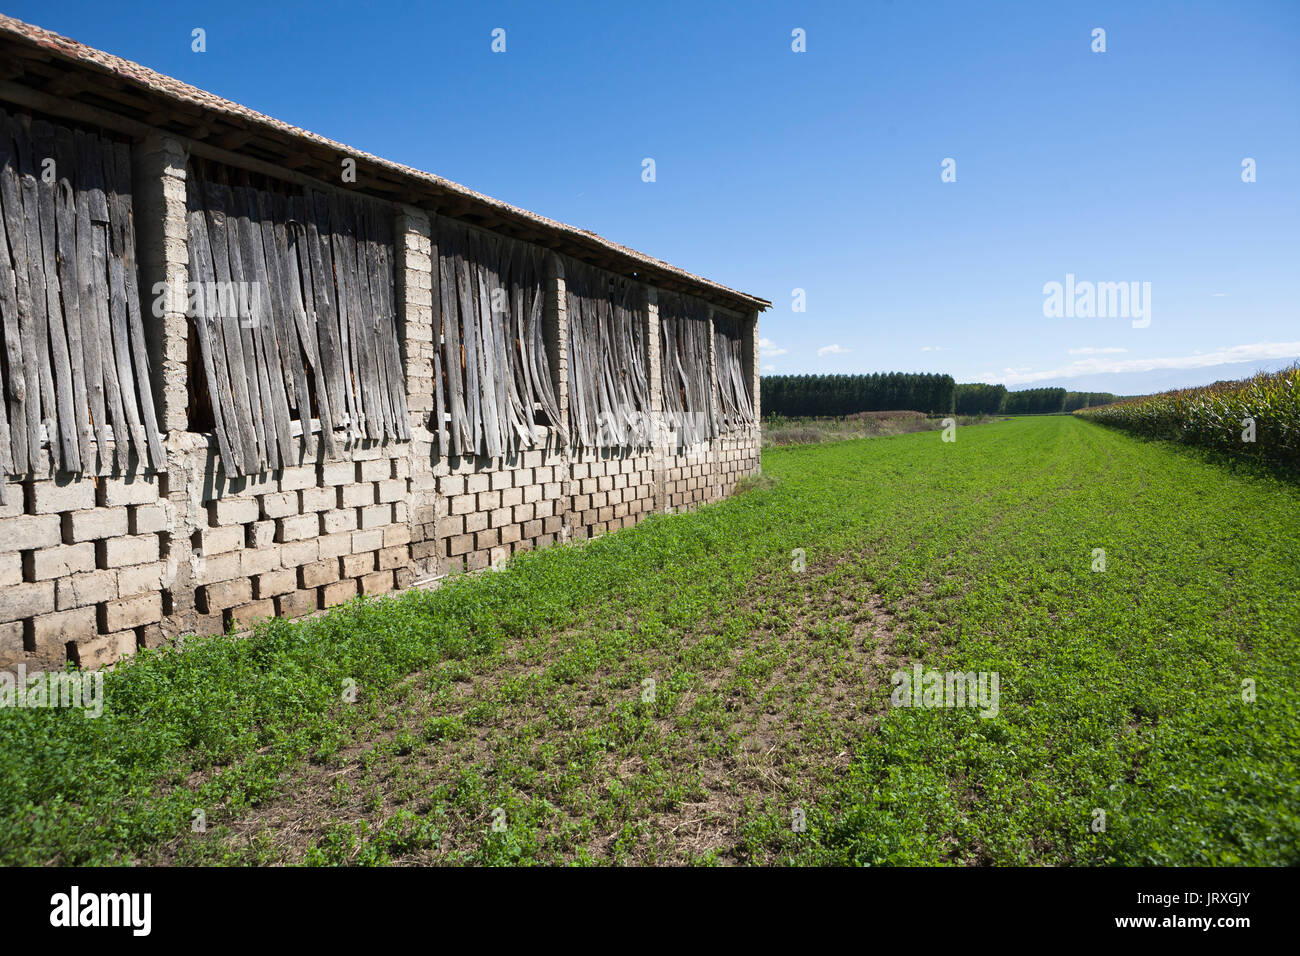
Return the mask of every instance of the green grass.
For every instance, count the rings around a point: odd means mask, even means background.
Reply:
[[[522,555],[506,571],[459,579],[439,590],[353,604],[312,622],[272,622],[249,639],[192,639],[183,653],[152,653],[108,676],[103,718],[66,711],[0,711],[0,859],[7,863],[313,863],[1294,864],[1300,861],[1300,659],[1300,491],[1292,480],[1224,470],[1179,448],[1059,415],[959,429],[955,444],[934,432],[766,451],[763,481],[735,498],[692,514],[656,518],[588,544]],[[1000,713],[990,720],[970,710],[891,708],[889,674],[912,665],[999,673]],[[193,810],[205,811],[207,832],[191,831]],[[792,571],[792,550],[806,552],[806,571]],[[1092,571],[1096,548],[1106,549],[1106,571]],[[1243,680],[1254,680],[1256,700],[1243,701]]]

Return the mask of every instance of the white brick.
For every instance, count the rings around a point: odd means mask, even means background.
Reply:
[[[156,535],[142,535],[138,536],[127,536],[105,539],[101,545],[105,552],[104,565],[109,568],[119,568],[127,565],[142,564],[157,561],[160,553],[159,540]]]
[[[139,476],[135,476],[129,479],[120,479],[104,478],[100,479],[104,505],[110,506],[152,503],[158,501],[158,491],[156,483]]]
[[[33,551],[29,557],[30,569],[27,578],[36,581],[48,580],[95,569],[95,545],[89,542],[77,544],[64,545]]]
[[[90,509],[95,507],[95,484],[89,479],[60,476],[54,480],[33,482],[34,512],[38,514],[49,514],[75,510]]]
[[[0,553],[5,553],[56,546],[62,543],[61,519],[58,514],[13,517],[0,519]]]
[[[319,517],[315,512],[307,514],[291,516],[279,520],[279,541],[284,542],[291,542],[317,536],[320,532],[320,522]]]
[[[135,534],[157,533],[166,530],[168,523],[168,513],[166,504],[159,503],[151,505],[141,505],[132,507],[130,517],[130,533]]]

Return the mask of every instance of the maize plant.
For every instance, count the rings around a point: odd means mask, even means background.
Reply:
[[[1151,438],[1172,440],[1213,448],[1236,457],[1295,466],[1300,465],[1300,363],[1276,373],[1261,373],[1241,381],[1223,381],[1207,386],[1130,399],[1103,406],[1079,410],[1073,413],[1106,425],[1126,429]]]

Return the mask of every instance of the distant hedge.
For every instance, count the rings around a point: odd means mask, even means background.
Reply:
[[[1111,405],[1074,412],[1088,419],[1150,437],[1174,440],[1216,449],[1234,457],[1300,466],[1300,363],[1278,373],[1261,373],[1241,381],[1223,381],[1201,387],[1124,400]]]
[[[1050,414],[1073,411],[1084,408],[1112,403],[1121,398],[1112,393],[1067,391],[1062,388],[1039,388],[1008,392],[999,411],[1006,414]]]
[[[1044,414],[1059,413],[1063,411],[1066,394],[1065,388],[1039,388],[1008,392],[1003,403],[1002,412],[1006,414]]]
[[[1008,391],[1004,385],[993,385],[982,383],[967,383],[955,385],[954,402],[954,411],[961,415],[994,415],[1002,411],[1002,404]]]
[[[862,412],[909,410],[935,415],[1054,414],[1115,402],[1119,398],[1112,393],[1067,391],[1063,388],[1043,388],[1009,391],[1002,384],[970,383],[957,384],[948,374],[892,372],[857,375],[770,375],[761,377],[761,400],[763,415],[793,418],[808,417],[841,417]]]
[[[1067,392],[1064,403],[1063,411],[1070,412],[1085,408],[1109,404],[1118,401],[1122,398],[1112,393],[1098,392]]]
[[[866,411],[911,410],[934,414],[952,413],[955,382],[950,374],[892,372],[857,375],[788,375],[762,376],[760,386],[762,413],[766,415],[801,416],[844,416]]]

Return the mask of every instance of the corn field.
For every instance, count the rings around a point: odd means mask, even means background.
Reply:
[[[1207,386],[1130,399],[1103,406],[1079,410],[1074,413],[1099,423],[1129,430],[1148,437],[1178,441],[1213,448],[1236,457],[1300,466],[1300,363],[1277,373],[1261,373],[1241,381],[1223,381]]]

